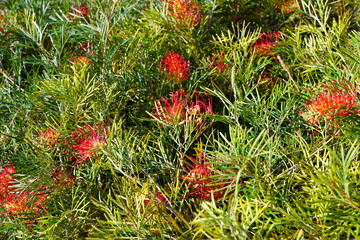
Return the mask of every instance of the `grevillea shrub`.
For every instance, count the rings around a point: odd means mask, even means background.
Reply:
[[[191,62],[189,61],[185,61],[183,57],[179,54],[173,51],[169,51],[171,52],[166,52],[166,53],[165,57],[160,60],[160,62],[159,66],[168,80],[175,83],[179,83],[189,79],[190,75],[189,70],[190,70]]]
[[[357,108],[357,87],[348,81],[341,79],[343,80],[332,81],[310,90],[310,96],[308,100],[304,103],[305,111],[300,111],[299,114],[304,117],[307,123],[313,125],[318,125],[322,122],[328,123],[330,128],[338,126],[341,122],[341,118],[353,114],[357,114],[360,112]]]
[[[73,154],[70,160],[75,161],[73,166],[76,167],[80,165],[97,156],[96,152],[99,152],[106,143],[106,139],[108,134],[108,130],[103,123],[98,124],[96,123],[91,126],[86,123],[83,127],[79,127],[73,131],[70,138],[67,143],[70,150],[68,152]]]
[[[191,95],[186,91],[177,91],[173,93],[170,93],[170,97],[160,99],[155,102],[155,106],[153,110],[152,116],[163,125],[174,126],[187,124],[192,123],[196,129],[204,129],[208,127],[207,121],[207,117],[213,113],[212,106],[212,99],[210,95],[205,92],[203,93],[196,91]]]

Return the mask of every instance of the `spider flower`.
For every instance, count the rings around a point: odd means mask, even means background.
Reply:
[[[179,20],[180,27],[184,26],[191,27],[195,27],[200,24],[202,17],[202,12],[199,4],[195,3],[197,2],[193,0],[175,0],[171,1],[164,1],[170,5],[168,9],[170,13],[175,19]]]
[[[297,2],[294,0],[284,0],[286,1],[282,1],[281,4],[276,7],[276,9],[281,11],[283,13],[288,14],[294,11],[297,7]]]
[[[76,50],[74,54],[74,52],[71,52],[69,53],[74,55],[70,58],[70,60],[75,66],[82,66],[91,63],[92,61],[91,57],[95,57],[96,56],[96,52],[93,45],[87,42],[84,43],[79,45],[78,45]]]
[[[35,143],[36,146],[40,146],[40,144],[49,147],[53,147],[59,142],[61,135],[59,131],[49,128],[48,129],[43,131],[39,133],[38,137],[35,139],[37,140]]]
[[[52,175],[54,180],[54,184],[55,186],[64,187],[68,187],[74,185],[75,181],[75,177],[69,172],[65,170],[59,168],[55,170],[55,171]]]
[[[277,31],[273,31],[275,32],[269,32],[260,34],[260,36],[255,42],[252,46],[252,49],[256,52],[263,56],[266,55],[270,54],[272,53],[275,46],[276,46],[276,42],[280,41],[281,33]]]
[[[5,13],[4,11],[0,11],[0,32],[3,31],[6,25],[6,20],[4,15]]]
[[[108,130],[103,124],[96,124],[96,123],[92,126],[86,124],[82,127],[80,127],[74,131],[71,135],[72,140],[67,143],[71,150],[69,150],[75,154],[72,159],[76,160],[74,167],[82,164],[94,157],[95,157],[97,152],[101,150],[106,143],[106,141]]]
[[[43,189],[37,191],[27,191],[15,192],[11,193],[6,196],[6,201],[2,202],[2,206],[6,208],[6,211],[2,212],[2,214],[9,214],[13,216],[19,214],[27,214],[25,215],[32,214],[41,213],[43,216],[46,212],[41,210],[46,209],[45,202],[48,196]]]
[[[8,214],[12,215],[23,214],[26,216],[29,214],[40,213],[44,214],[44,211],[39,211],[46,207],[45,204],[48,194],[45,194],[45,190],[44,186],[39,187],[41,189],[29,191],[20,187],[13,175],[16,171],[11,162],[10,165],[5,166],[1,168],[2,170],[0,174],[0,205],[3,210],[2,214],[4,215]]]
[[[230,65],[225,62],[225,56],[222,54],[216,54],[211,57],[211,67],[215,68],[216,72],[223,72],[227,69],[231,67]]]
[[[0,202],[3,202],[7,195],[14,189],[13,185],[15,185],[15,181],[13,178],[13,174],[15,173],[15,169],[12,163],[10,161],[9,165],[4,166],[1,168],[0,179]]]
[[[192,158],[193,166],[190,170],[187,175],[181,176],[180,179],[184,180],[189,191],[186,197],[195,197],[199,198],[203,200],[211,200],[212,196],[216,200],[221,198],[224,194],[224,188],[227,184],[215,178],[217,174],[210,169],[211,165],[207,163],[206,159],[202,157],[201,158],[197,157],[198,158]]]
[[[351,114],[358,114],[360,110],[356,109],[357,97],[357,87],[349,82],[344,80],[334,81],[320,86],[320,89],[316,87],[315,92],[311,93],[310,98],[304,105],[306,110],[305,112],[301,111],[300,114],[305,118],[307,122],[313,125],[317,125],[321,119],[324,119],[325,121],[332,122],[342,117],[347,116]]]
[[[161,122],[171,126],[182,125],[191,122],[193,123],[195,128],[203,128],[205,124],[207,116],[213,114],[212,107],[212,100],[210,95],[206,93],[202,93],[195,91],[192,97],[185,91],[178,91],[170,94],[170,98],[164,98],[156,101],[153,110],[155,113],[152,114],[153,117]]]
[[[73,10],[70,10],[69,12],[71,16],[70,18],[73,20],[76,20],[79,16],[82,17],[87,18],[89,13],[89,9],[87,8],[85,4],[81,3],[80,5],[77,4],[73,6]]]
[[[189,61],[185,61],[183,57],[179,54],[173,51],[169,52],[166,52],[166,53],[165,57],[160,60],[160,68],[164,70],[165,72],[166,77],[171,81],[178,83],[182,82],[188,79],[190,75],[189,74],[190,67],[191,63]]]

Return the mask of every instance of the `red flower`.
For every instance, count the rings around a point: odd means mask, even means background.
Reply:
[[[171,1],[164,1],[171,5],[168,9],[171,15],[177,19],[178,19],[181,25],[184,25],[188,27],[195,27],[201,22],[202,16],[202,12],[200,8],[200,5],[198,4],[193,0],[175,0]]]
[[[149,205],[151,203],[155,203],[156,205],[160,205],[162,203],[166,204],[167,206],[171,206],[171,203],[167,196],[159,191],[155,190],[157,191],[153,190],[151,194],[151,198],[148,198],[144,199],[144,205]]]
[[[326,83],[328,84],[321,85],[321,89],[315,88],[315,92],[311,93],[311,97],[304,105],[306,109],[306,112],[299,112],[307,121],[307,123],[314,124],[318,124],[321,119],[331,122],[339,118],[340,117],[347,116],[351,114],[358,114],[359,110],[354,108],[357,102],[357,87],[347,81],[342,80]]]
[[[82,66],[86,64],[91,63],[92,59],[88,57],[92,57],[96,56],[96,52],[93,45],[89,43],[86,42],[78,46],[78,49],[75,51],[75,56],[70,57],[70,61],[74,64],[78,66]],[[70,52],[70,54],[74,54],[73,52]]]
[[[30,214],[39,213],[41,209],[45,208],[45,202],[48,195],[45,193],[43,185],[39,190],[28,191],[19,187],[19,183],[14,179],[13,174],[16,172],[14,167],[11,162],[10,165],[3,167],[0,176],[0,206],[6,210],[1,213],[4,215],[9,213],[10,215],[25,214]],[[46,212],[42,212],[43,215]]]
[[[26,213],[27,214],[31,214],[38,213],[45,214],[45,212],[40,210],[46,209],[45,202],[48,196],[44,191],[40,189],[41,190],[35,191],[27,191],[15,192],[11,193],[6,196],[6,200],[1,203],[7,210],[1,213],[4,214],[4,215],[8,213],[12,215],[22,214]]]
[[[203,200],[210,200],[213,196],[215,200],[221,198],[224,194],[224,188],[227,184],[217,179],[216,178],[217,174],[210,169],[210,164],[208,164],[206,159],[202,156],[198,154],[197,158],[192,158],[193,166],[187,175],[179,177],[183,180],[187,182],[187,187],[189,191],[186,197],[197,197]]]
[[[168,79],[176,83],[179,83],[188,79],[189,77],[189,72],[191,63],[189,61],[185,61],[183,57],[179,54],[173,51],[169,52],[166,52],[166,56],[160,60],[160,68],[162,68],[165,72]]]
[[[89,124],[84,125],[84,127],[80,127],[72,133],[71,138],[72,136],[72,141],[67,143],[70,147],[71,151],[74,152],[74,157],[76,161],[75,166],[82,164],[87,161],[91,158],[96,156],[96,152],[97,152],[106,144],[106,140],[108,129],[102,124],[97,124],[95,123],[92,128]]]
[[[13,186],[17,183],[15,181],[13,178],[13,174],[15,173],[15,169],[12,163],[10,161],[9,165],[4,166],[1,168],[0,179],[0,202],[3,202],[6,197],[14,188]]]
[[[79,12],[81,16],[85,18],[89,17],[88,16],[88,9],[85,5],[85,4],[81,3],[83,4],[77,5],[79,4],[74,5],[73,9],[75,10],[70,10],[69,13],[73,16],[75,15],[74,19],[76,19],[76,16],[78,16]]]
[[[211,61],[211,66],[216,69],[217,72],[222,72],[229,68],[231,66],[225,62],[225,56],[222,54],[216,54],[212,56]]]
[[[42,144],[49,147],[54,147],[56,143],[59,143],[60,137],[61,136],[60,132],[50,128],[39,133],[38,137],[35,139],[38,141],[34,144],[37,145]]]
[[[1,11],[0,14],[0,32],[4,30],[4,28],[6,25],[6,21],[5,17],[2,13]]]
[[[206,116],[212,114],[213,114],[212,107],[212,100],[210,95],[206,93],[200,93],[195,91],[192,98],[192,100],[186,91],[178,91],[170,94],[170,98],[164,98],[156,101],[155,103],[156,107],[152,110],[156,112],[152,116],[164,123],[172,126],[185,124],[191,120],[194,124],[195,128],[203,128],[206,121]]]
[[[66,187],[74,185],[75,182],[75,178],[72,174],[65,170],[57,169],[56,170],[53,174],[53,177],[55,181],[54,184],[55,186]]]
[[[272,32],[264,33],[260,34],[260,38],[252,45],[253,50],[257,52],[261,55],[266,55],[272,53],[274,46],[276,46],[276,42],[280,40],[281,33],[277,31],[278,32]]]
[[[293,9],[297,8],[297,4],[296,1],[292,0],[284,0],[286,1],[282,1],[280,5],[275,8],[286,14],[288,14],[294,11]]]

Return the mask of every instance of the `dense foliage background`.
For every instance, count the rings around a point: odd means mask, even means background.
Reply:
[[[87,1],[65,0],[2,0],[0,7],[0,239],[360,239],[360,175],[359,146],[360,126],[358,88],[360,65],[359,1],[293,0],[91,0]]]

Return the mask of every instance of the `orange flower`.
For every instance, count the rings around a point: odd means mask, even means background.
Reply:
[[[70,61],[76,66],[83,66],[83,65],[91,63],[92,61],[90,57],[94,57],[96,56],[96,52],[93,45],[87,42],[77,46],[78,49],[75,52],[75,56],[71,56]],[[70,52],[70,54],[74,54],[74,52]]]
[[[340,117],[347,116],[351,114],[358,114],[359,110],[355,108],[357,101],[357,87],[349,82],[344,80],[337,80],[320,86],[321,89],[315,88],[315,92],[311,93],[310,98],[304,105],[306,110],[306,112],[301,111],[300,114],[308,121],[306,122],[314,125],[319,124],[320,119],[324,119],[325,121],[332,122],[340,118]]]

